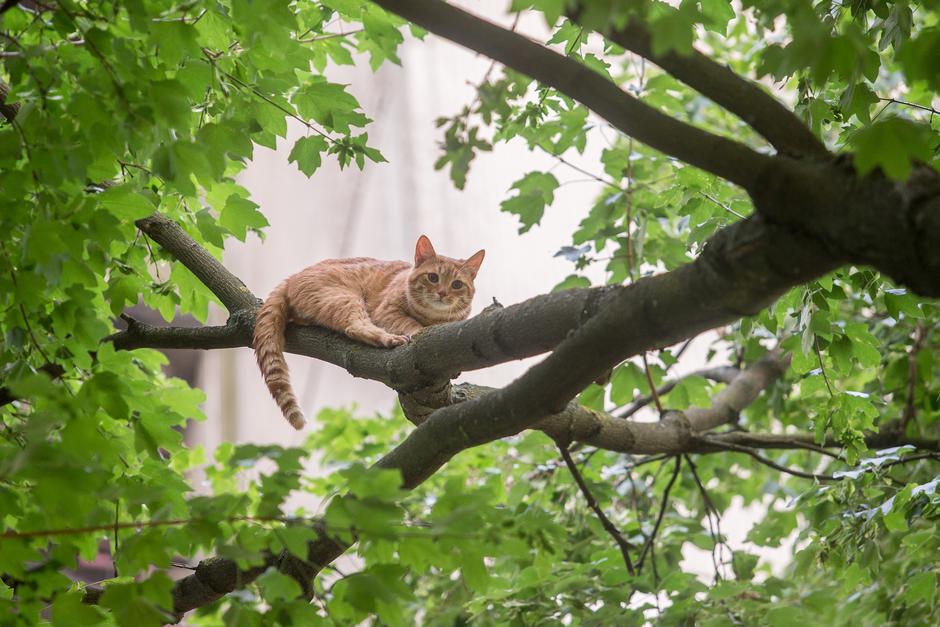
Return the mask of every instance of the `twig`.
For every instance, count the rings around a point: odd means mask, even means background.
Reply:
[[[203,53],[210,64],[226,77],[242,89],[246,89],[269,104],[275,107],[283,113],[294,119],[302,124],[308,129],[322,136],[328,141],[332,143],[337,142],[329,134],[312,124],[289,109],[283,106],[269,97],[252,85],[246,83],[234,75],[219,67],[215,60],[221,53],[215,54],[203,47]]]
[[[913,340],[908,359],[908,380],[907,384],[905,405],[898,429],[901,434],[905,433],[909,424],[916,416],[915,398],[916,386],[916,381],[918,374],[917,357],[925,338],[925,327],[923,321],[918,321],[915,328]]]
[[[915,461],[927,459],[931,459],[936,461],[940,461],[940,453],[932,452],[925,453],[920,453],[886,463],[879,467],[882,469]]]
[[[300,43],[311,43],[326,40],[337,38],[342,38],[365,31],[362,29],[355,29],[348,32],[342,33],[332,33],[310,38],[306,39],[298,38],[296,41]]]
[[[819,347],[818,336],[814,335],[814,345],[822,375],[824,379],[830,397],[834,397],[834,392],[827,374],[822,355]]]
[[[608,186],[619,191],[624,192],[624,189],[614,182],[599,175],[593,173],[567,160],[560,155],[551,155],[560,163],[586,176],[590,179]]]
[[[721,579],[721,574],[719,564],[720,557],[716,554],[724,543],[722,539],[720,525],[721,517],[697,471],[697,466],[688,454],[684,454],[683,457],[689,467],[694,480],[702,496],[709,528],[710,534],[713,540],[712,558],[716,579]],[[713,526],[712,515],[715,519]]]
[[[798,477],[820,481],[838,481],[842,479],[826,474],[810,473],[786,467],[779,464],[761,455],[754,449],[744,446],[728,443],[724,443],[707,436],[701,436],[701,440],[705,442],[719,447],[723,447],[727,450],[747,454],[759,462],[778,471]]]
[[[879,97],[878,100],[890,104],[896,104],[910,107],[926,111],[934,115],[940,115],[940,111],[929,106],[893,98]]]
[[[644,368],[651,394],[653,400],[660,416],[663,414],[663,409],[657,389],[653,380],[652,376],[645,351],[642,356],[642,360]]]
[[[665,460],[670,458],[674,455],[670,454],[663,454],[659,455],[653,455],[645,457],[631,464],[626,465],[627,470],[631,470],[647,464]]]
[[[559,444],[559,450],[564,461],[576,483],[586,500],[588,505],[598,518],[604,528],[618,545],[628,572],[631,576],[636,574],[629,553],[630,545],[601,509],[583,478],[577,466],[571,457],[567,447]]]
[[[625,232],[627,240],[626,255],[627,269],[631,284],[636,281],[636,261],[634,257],[634,248],[632,232],[633,214],[634,203],[633,199],[635,183],[634,182],[632,160],[633,144],[633,140],[631,137],[628,141],[627,168],[626,166],[627,187],[625,193],[626,212],[625,219]]]
[[[190,570],[195,571],[196,567],[187,564],[183,564],[175,562],[171,562],[171,566],[182,569]]]
[[[699,191],[701,195],[716,205],[728,212],[741,219],[745,219],[747,217],[739,213],[734,210],[729,206],[703,191]]]
[[[119,507],[120,501],[118,498],[115,502],[115,516],[113,530],[113,549],[111,552],[111,556],[114,576],[116,579],[119,575],[116,563],[116,558],[119,548],[119,541],[118,537],[119,525]]]
[[[652,532],[644,545],[639,559],[637,565],[637,571],[641,570],[647,554],[651,549],[662,523],[667,506],[670,492],[678,477],[681,466],[681,456],[674,456],[675,461],[673,473],[664,491],[658,516]]]

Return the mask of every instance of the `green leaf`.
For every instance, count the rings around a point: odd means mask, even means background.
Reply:
[[[298,139],[290,153],[288,158],[288,162],[292,163],[296,162],[299,169],[309,177],[321,166],[321,154],[328,149],[328,145],[326,141],[323,137],[314,135]]]
[[[587,288],[591,286],[590,280],[585,277],[574,275],[570,275],[555,286],[552,290],[554,292],[578,288]]]
[[[913,576],[908,582],[903,595],[904,600],[909,604],[914,604],[920,602],[926,602],[929,606],[933,604],[936,595],[937,583],[937,575],[933,572],[923,572]]]
[[[728,22],[734,18],[735,13],[733,8],[728,0],[699,0],[704,19],[703,23],[707,28],[723,35],[727,34],[727,28]]]
[[[107,585],[101,598],[100,605],[111,610],[120,625],[133,625],[141,627],[161,626],[171,619],[173,603],[171,592],[174,583],[164,574],[158,572],[143,582],[123,583],[114,583]]]
[[[244,197],[237,194],[232,194],[227,199],[220,215],[219,223],[241,241],[245,241],[248,230],[257,231],[269,225],[266,218],[257,210],[259,205]]]
[[[936,136],[927,125],[896,117],[878,120],[867,127],[860,129],[850,137],[856,152],[854,162],[859,174],[864,175],[879,166],[890,178],[903,181],[909,176],[914,161],[928,161],[933,153],[932,142],[936,141]]]
[[[149,197],[143,193],[132,184],[110,187],[95,197],[98,203],[107,210],[118,218],[130,222],[148,216],[155,212],[156,208]]]
[[[77,591],[58,595],[52,605],[52,624],[56,627],[82,627],[98,625],[105,621],[105,616],[103,612],[93,605],[86,604],[82,601],[84,593]]]
[[[292,100],[301,116],[313,119],[327,127],[343,133],[349,133],[351,125],[360,127],[365,125],[369,120],[358,110],[360,105],[354,96],[346,92],[346,86],[321,80],[315,80],[300,89],[294,96]]]
[[[540,221],[544,213],[545,207],[554,201],[554,192],[559,186],[558,180],[551,173],[535,172],[530,172],[512,185],[510,189],[519,191],[517,195],[506,200],[501,203],[501,210],[518,216],[522,225],[519,230],[520,233],[525,233]]]
[[[257,579],[257,583],[260,588],[265,599],[270,602],[287,601],[301,597],[302,592],[300,585],[291,577],[282,573],[272,566],[267,570]]]

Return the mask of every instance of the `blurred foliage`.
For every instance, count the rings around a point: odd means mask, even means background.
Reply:
[[[355,560],[326,569],[312,605],[297,599],[298,583],[271,569],[249,587],[187,617],[195,624],[574,624],[938,624],[937,464],[908,450],[868,451],[864,433],[904,422],[908,436],[938,437],[940,380],[934,358],[938,309],[865,268],[847,267],[790,292],[765,311],[724,330],[712,352],[748,364],[777,342],[794,353],[791,371],[743,414],[740,425],[755,432],[807,431],[842,443],[842,461],[802,449],[768,455],[791,469],[846,473],[825,486],[781,474],[737,453],[652,461],[583,448],[574,457],[599,504],[636,549],[657,534],[643,571],[632,578],[547,438],[535,432],[464,452],[418,489],[402,494],[396,475],[366,469],[408,432],[401,414],[366,417],[344,410],[325,411],[304,448],[224,444],[211,456],[182,442],[186,423],[201,418],[202,393],[161,374],[165,359],[156,351],[115,352],[106,341],[116,315],[140,300],[170,320],[180,312],[205,321],[212,296],[190,273],[149,243],[132,222],[155,211],[168,215],[217,256],[228,238],[260,234],[268,222],[236,178],[257,145],[272,147],[286,135],[288,117],[307,128],[288,159],[309,176],[327,159],[362,168],[385,160],[367,138],[368,115],[346,88],[327,79],[330,65],[399,63],[398,45],[424,33],[365,1],[329,0],[292,3],[222,0],[104,2],[67,0],[14,7],[0,17],[0,78],[20,108],[14,124],[0,124],[0,378],[7,401],[0,410],[0,570],[18,589],[0,583],[0,615],[4,624],[156,626],[168,618],[171,563],[216,553],[248,566],[268,550],[302,553],[314,533],[305,523],[320,513],[330,532],[359,538]],[[638,13],[650,24],[655,50],[688,50],[692,43],[735,71],[777,86],[830,148],[854,152],[859,172],[877,168],[903,180],[915,160],[937,164],[940,3],[933,1],[684,0],[679,2],[589,2],[586,25],[617,24]],[[573,100],[509,70],[488,71],[467,108],[437,122],[442,135],[440,160],[459,189],[471,181],[473,156],[513,140],[549,157],[552,167],[527,173],[508,190],[502,209],[519,217],[521,232],[537,228],[561,188],[586,175],[603,187],[560,254],[573,264],[561,288],[589,285],[598,268],[614,284],[687,264],[716,230],[754,211],[741,190],[624,138]],[[514,0],[512,10],[541,12],[551,32],[547,43],[672,116],[763,148],[747,125],[660,71],[564,18],[565,0]],[[615,369],[610,385],[587,388],[581,401],[596,408],[624,408],[669,377],[678,349],[651,356],[649,371],[632,361]],[[95,557],[106,538],[116,567],[98,607],[81,604],[81,586],[62,574]],[[760,513],[744,547],[793,547],[793,561],[780,569],[745,548],[732,551],[717,514],[739,517],[746,506]],[[672,409],[706,405],[721,385],[688,377],[661,400]],[[323,511],[309,512],[288,503],[303,493],[326,499]],[[309,477],[303,466],[310,455],[328,466],[324,476]],[[657,530],[656,522],[675,464],[681,464]],[[600,163],[581,165],[592,143],[600,141]]]

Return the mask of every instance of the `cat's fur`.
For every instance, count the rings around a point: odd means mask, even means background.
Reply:
[[[288,322],[321,325],[373,346],[392,347],[405,343],[413,334],[430,325],[466,319],[469,314],[474,291],[474,280],[486,253],[483,249],[464,260],[437,255],[429,239],[423,235],[417,240],[414,265],[401,261],[384,261],[368,258],[326,260],[309,267],[283,281],[271,293],[258,312],[254,333],[253,344],[259,366],[266,384],[286,419],[298,430],[306,424],[290,383],[287,365],[283,354],[285,329]]]

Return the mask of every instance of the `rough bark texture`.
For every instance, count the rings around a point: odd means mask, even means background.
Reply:
[[[400,391],[403,407],[417,427],[377,465],[400,470],[406,488],[417,485],[462,450],[531,428],[540,429],[564,446],[574,440],[625,453],[749,452],[757,448],[818,448],[809,434],[713,433],[714,428],[736,422],[738,414],[784,371],[786,362],[774,353],[736,375],[708,409],[667,413],[656,424],[629,421],[581,407],[571,399],[600,375],[626,358],[674,343],[762,310],[786,290],[848,263],[870,265],[922,295],[940,296],[940,175],[930,168],[920,166],[906,183],[894,183],[877,173],[858,178],[848,158],[831,157],[806,128],[795,129],[796,118],[758,88],[697,53],[690,57],[654,56],[645,33],[633,26],[610,35],[740,116],[781,151],[777,156],[763,155],[742,144],[677,121],[640,102],[601,75],[568,58],[438,0],[376,0],[378,4],[435,33],[506,64],[585,104],[625,133],[665,153],[739,184],[751,195],[758,213],[716,233],[696,260],[674,270],[624,286],[578,290],[540,296],[507,308],[494,307],[471,320],[427,329],[407,345],[393,350],[374,349],[321,329],[289,327],[287,350],[337,364],[355,376],[376,379]],[[197,329],[157,328],[128,319],[128,328],[109,338],[121,350],[142,347],[209,349],[249,345],[259,299],[171,220],[155,214],[138,222],[139,227],[211,289],[230,312],[227,325]],[[178,617],[252,581],[267,567],[276,566],[297,579],[308,597],[315,574],[349,547],[322,533],[310,546],[306,563],[286,555],[268,556],[262,564],[244,571],[221,557],[202,561],[193,574],[176,582],[173,607]],[[449,383],[461,372],[551,351],[545,359],[502,390]],[[870,435],[874,447],[908,442],[937,451],[937,441],[900,439],[894,430]],[[18,111],[1,90],[0,112],[11,122]],[[85,598],[94,603],[100,594],[92,589]]]

